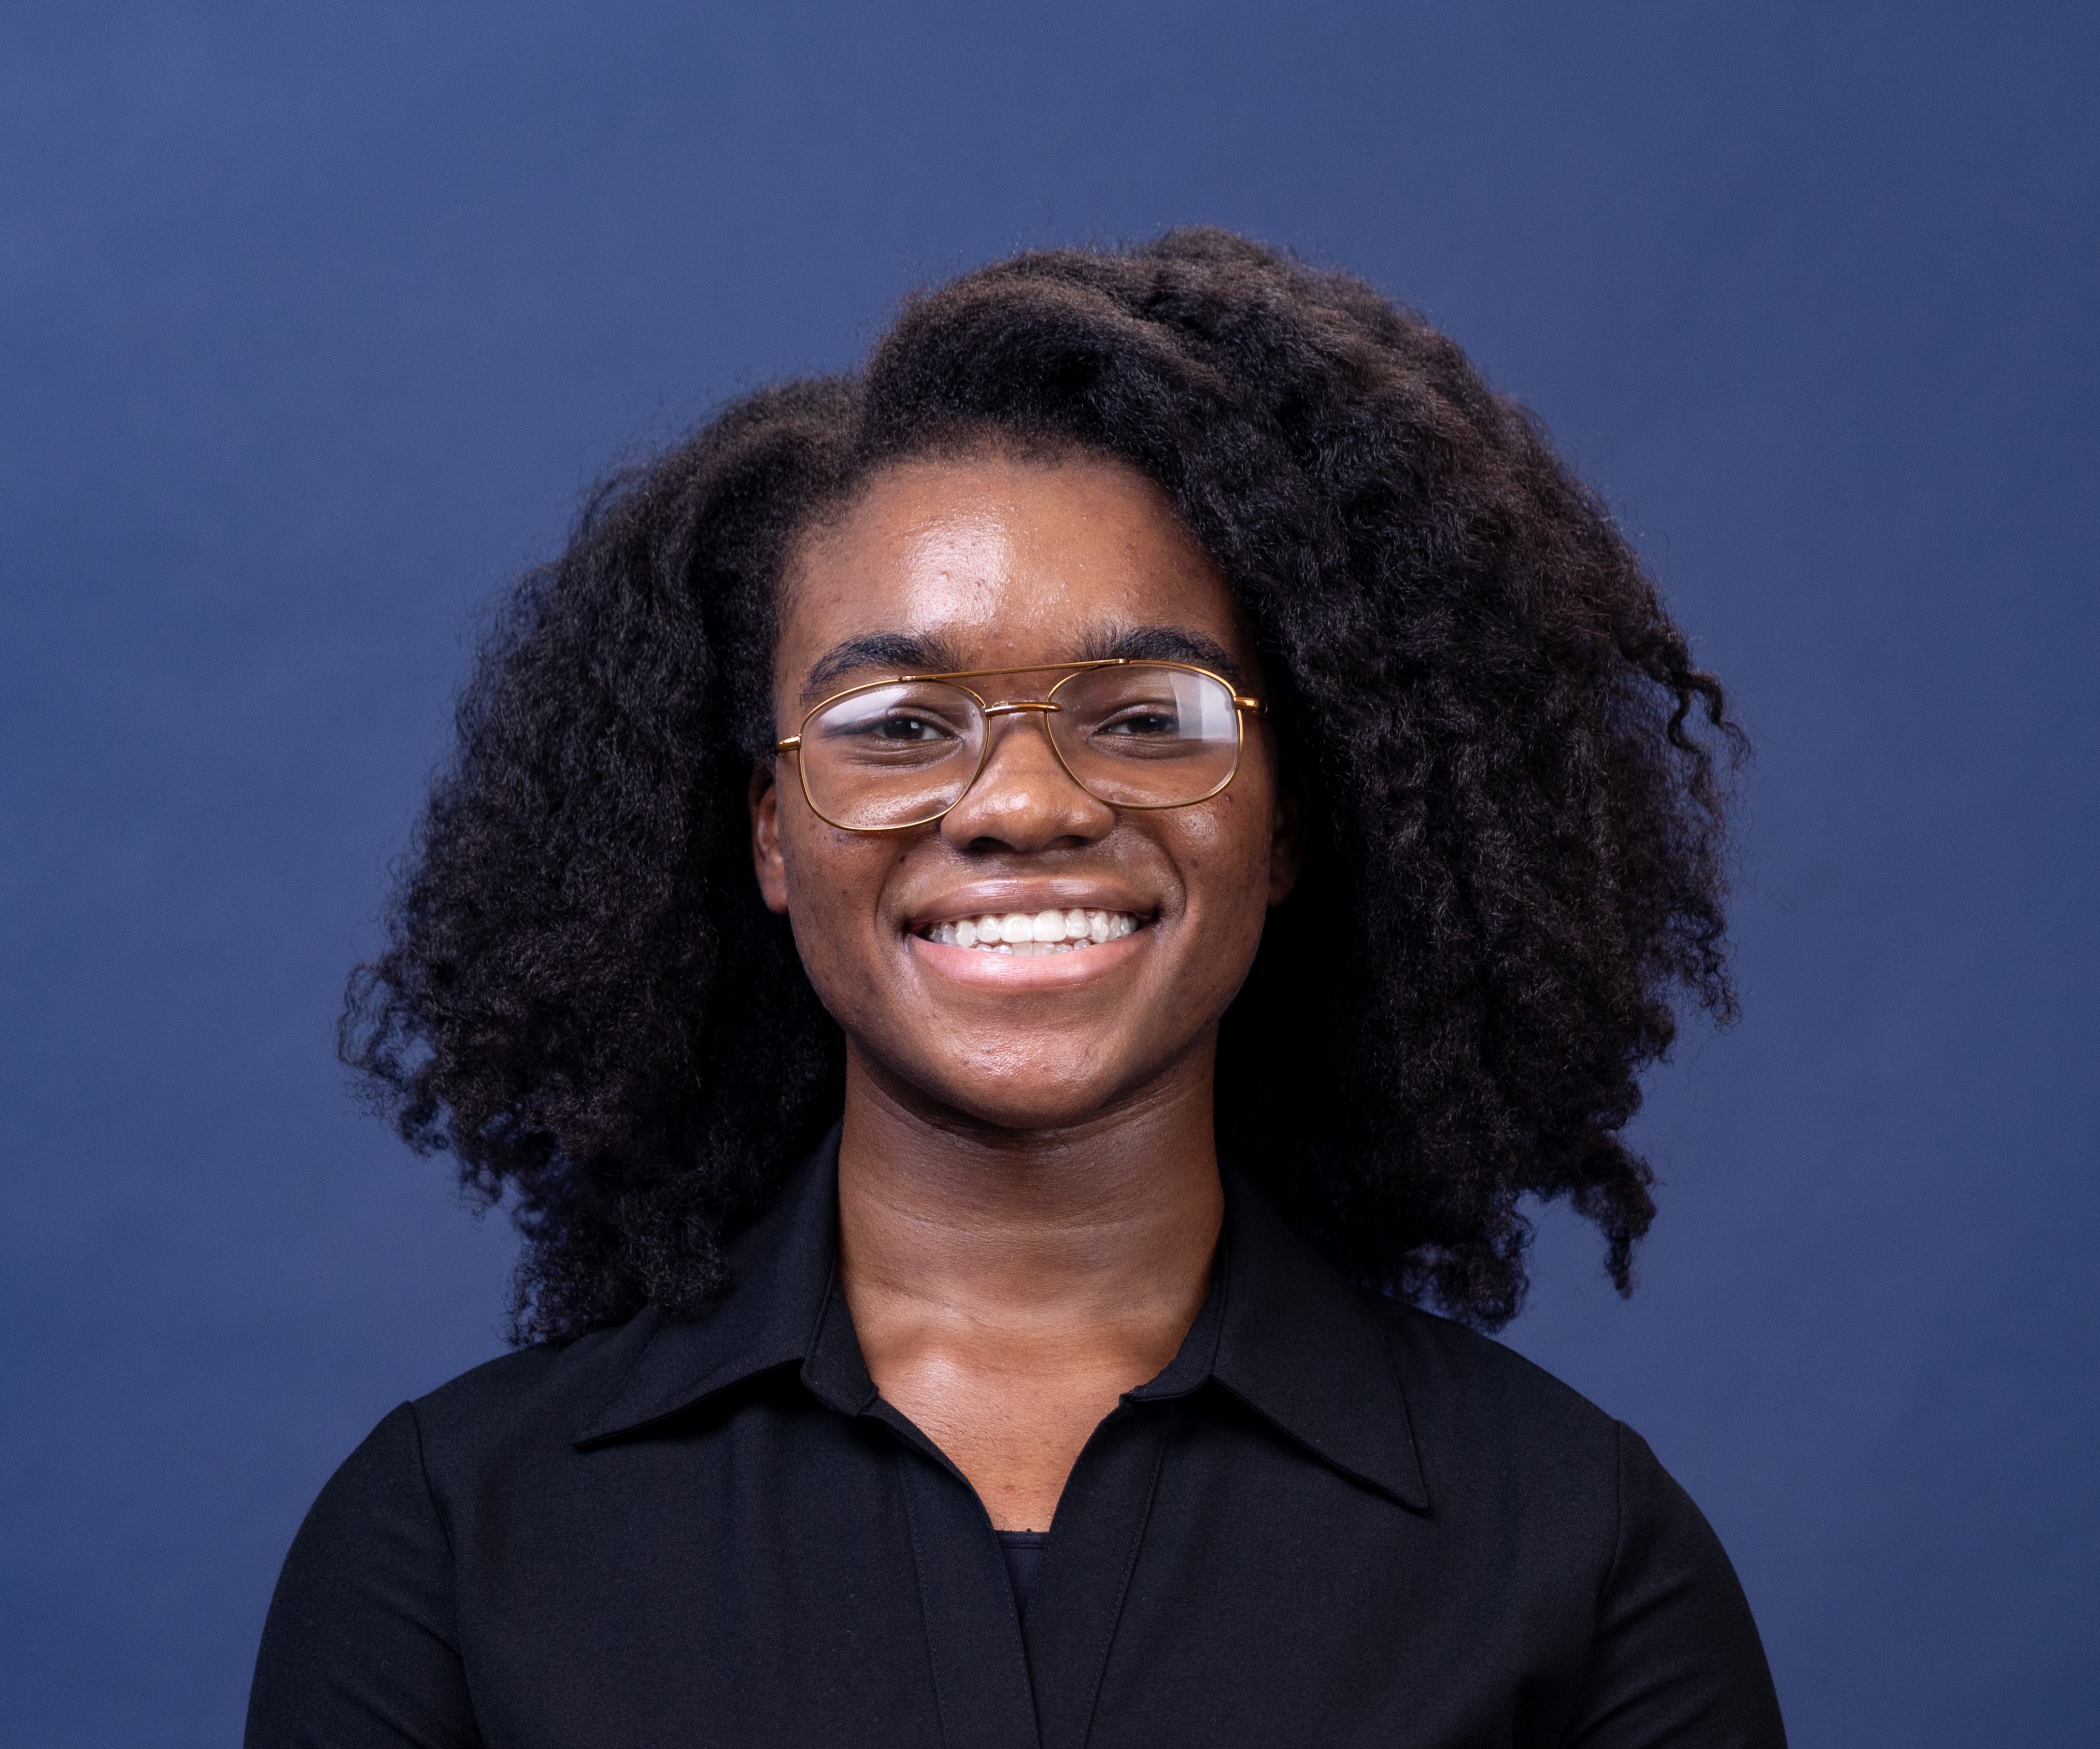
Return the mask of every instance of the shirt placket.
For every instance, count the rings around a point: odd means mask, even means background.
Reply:
[[[1017,1606],[997,1538],[975,1490],[920,1431],[879,1400],[864,1412],[887,1424],[894,1434],[946,1749],[1083,1749],[1091,1732],[1093,1710],[1150,1513],[1165,1448],[1164,1410],[1124,1403],[1097,1427],[1066,1483],[1025,1621]]]

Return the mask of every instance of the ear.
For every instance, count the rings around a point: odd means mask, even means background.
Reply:
[[[1304,810],[1296,790],[1278,775],[1272,813],[1268,903],[1272,907],[1282,903],[1291,893],[1302,866],[1304,854]]]
[[[766,760],[755,765],[751,776],[748,798],[754,866],[763,901],[776,914],[787,915],[788,909],[785,861],[781,842],[776,761]]]

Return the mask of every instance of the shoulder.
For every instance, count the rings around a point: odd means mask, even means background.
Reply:
[[[1508,1511],[1521,1500],[1533,1509],[1593,1522],[1598,1536],[1615,1538],[1622,1474],[1630,1443],[1646,1458],[1646,1447],[1623,1424],[1543,1368],[1486,1335],[1403,1302],[1366,1296],[1373,1314],[1387,1333],[1411,1428],[1432,1493],[1446,1501],[1469,1499],[1487,1510]]]
[[[338,1467],[307,1514],[285,1559],[267,1620],[250,1703],[249,1742],[467,1742],[472,1735],[472,1710],[461,1655],[461,1569],[474,1569],[480,1545],[462,1541],[488,1520],[487,1504],[547,1499],[584,1422],[620,1386],[657,1321],[647,1312],[628,1324],[558,1346],[535,1347],[495,1359],[390,1412]]]
[[[1402,1303],[1374,1300],[1374,1312],[1388,1333],[1413,1432],[1432,1491],[1443,1508],[1557,1525],[1590,1544],[1620,1580],[1643,1562],[1660,1560],[1674,1571],[1710,1570],[1722,1593],[1735,1595],[1734,1576],[1706,1519],[1639,1434],[1542,1368],[1499,1342],[1442,1317]]]
[[[540,1344],[504,1355],[471,1369],[403,1407],[414,1425],[433,1486],[467,1479],[479,1472],[568,1452],[584,1425],[616,1393],[663,1321],[653,1308],[618,1326],[592,1332],[563,1344]]]
[[[1611,1442],[1618,1425],[1608,1413],[1547,1371],[1489,1336],[1403,1302],[1365,1294],[1364,1300],[1386,1332],[1410,1408],[1431,1417],[1481,1420],[1511,1431],[1561,1434],[1581,1442]]]
[[[1419,1309],[1383,1302],[1376,1314],[1388,1329],[1437,1512],[1469,1527],[1471,1550],[1502,1538],[1495,1570],[1523,1575],[1580,1604],[1590,1638],[1585,1676],[1566,1742],[1785,1744],[1784,1729],[1756,1628],[1733,1566],[1705,1518],[1636,1432],[1503,1344]]]
[[[337,1469],[309,1516],[302,1537],[365,1535],[378,1520],[407,1527],[428,1518],[434,1508],[443,1520],[448,1500],[494,1476],[540,1470],[571,1450],[579,1429],[616,1390],[660,1320],[647,1311],[624,1326],[593,1333],[562,1346],[540,1345],[491,1360],[390,1411]]]

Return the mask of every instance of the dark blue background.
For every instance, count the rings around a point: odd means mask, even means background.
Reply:
[[[1760,1617],[1798,1744],[1899,1746],[2091,1742],[2100,1549],[2094,909],[2100,135],[2094,9],[1983,4],[683,7],[596,4],[11,7],[0,27],[0,1147],[6,1161],[1,1714],[11,1743],[198,1746],[232,1741],[276,1564],[320,1481],[386,1408],[494,1352],[510,1237],[458,1211],[442,1162],[417,1162],[351,1107],[331,1055],[331,1018],[446,727],[477,615],[522,565],[553,548],[589,480],[763,378],[851,360],[902,289],[1023,245],[1222,222],[1357,271],[1423,309],[1542,412],[1624,515],[1757,734],[1740,887],[1740,1029],[1688,1038],[1639,1126],[1668,1182],[1639,1298],[1620,1304],[1564,1216],[1543,1218],[1538,1291],[1511,1338],[1646,1432],[1727,1540]]]

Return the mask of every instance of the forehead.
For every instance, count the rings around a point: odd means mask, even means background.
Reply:
[[[846,645],[879,651],[885,641],[902,640],[924,652],[907,665],[971,669],[1070,659],[1135,628],[1179,629],[1246,663],[1251,640],[1224,579],[1155,482],[1119,462],[1083,456],[1046,461],[990,456],[907,463],[883,471],[844,513],[806,538],[789,568],[775,677],[796,692]]]

